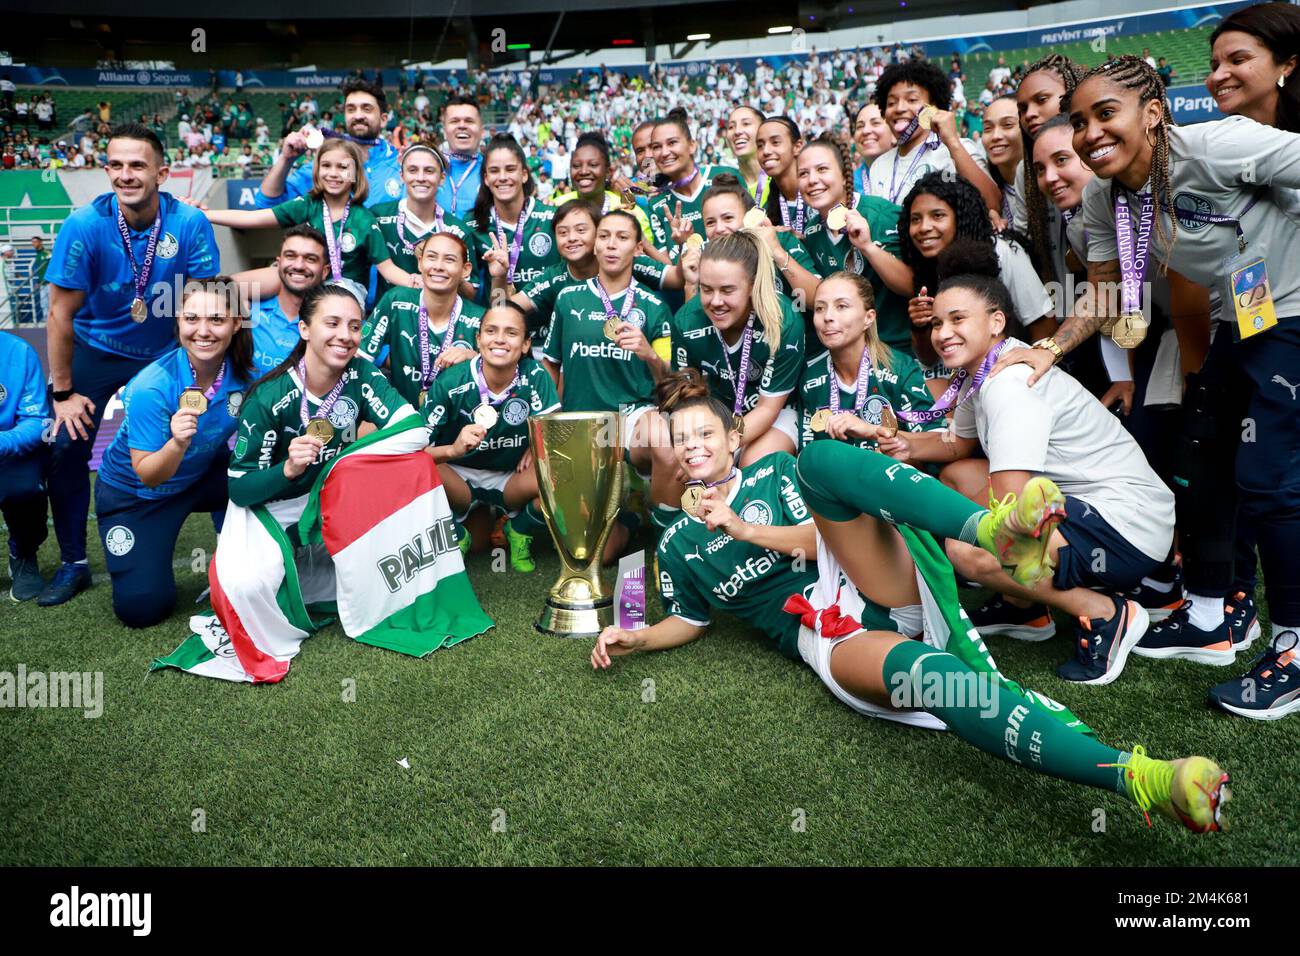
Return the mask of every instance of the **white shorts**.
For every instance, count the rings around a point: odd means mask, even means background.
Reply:
[[[452,462],[447,462],[452,470],[467,482],[471,489],[472,503],[466,514],[477,502],[505,508],[504,494],[505,488],[514,472],[488,470],[469,467]]]
[[[783,407],[771,427],[787,436],[797,452],[799,446],[799,435],[800,429],[797,414],[793,408]]]

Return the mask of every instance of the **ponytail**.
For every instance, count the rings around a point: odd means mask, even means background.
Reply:
[[[743,230],[714,240],[705,246],[700,261],[726,261],[740,264],[751,281],[750,301],[764,334],[764,339],[774,353],[780,348],[780,336],[784,311],[782,301],[775,284],[775,265],[770,252],[760,238],[749,230]]]
[[[655,385],[655,399],[660,412],[668,416],[695,407],[706,407],[719,421],[728,433],[735,429],[732,409],[711,393],[702,373],[697,368],[690,367],[666,375]]]

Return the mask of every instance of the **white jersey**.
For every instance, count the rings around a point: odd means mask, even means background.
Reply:
[[[999,277],[1008,290],[1019,319],[1027,324],[1054,312],[1054,303],[1040,279],[1028,254],[1020,245],[998,236],[994,239],[999,265]]]
[[[1148,464],[1138,444],[1113,415],[1060,367],[1050,369],[1031,389],[1026,383],[1032,368],[1016,364],[987,380],[972,400],[956,409],[953,427],[960,438],[977,438],[988,457],[990,474],[1003,471],[1024,471],[1049,477],[1064,493],[1088,504],[1133,546],[1155,560],[1164,560],[1172,546],[1174,523],[1174,496]],[[1016,339],[1007,339],[1006,349],[1029,347]]]
[[[931,134],[937,146],[918,156],[917,151],[923,147],[919,145],[905,156],[900,155],[896,146],[877,157],[871,164],[869,176],[870,191],[873,195],[880,196],[900,206],[915,183],[928,173],[947,170],[956,173],[956,167],[950,152],[937,138],[936,134]],[[981,147],[972,140],[963,138],[960,143],[986,173],[987,161]]]

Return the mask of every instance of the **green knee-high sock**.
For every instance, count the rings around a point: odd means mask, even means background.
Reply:
[[[834,521],[849,521],[863,513],[931,532],[936,535],[975,544],[979,520],[988,511],[964,496],[914,468],[882,454],[833,440],[821,440],[810,443],[800,454],[797,463],[797,475],[804,499],[816,514]]]
[[[1045,711],[1032,707],[989,674],[978,674],[953,655],[917,641],[905,641],[888,652],[882,672],[891,694],[902,706],[923,706],[924,710],[942,719],[955,734],[979,749],[1032,770],[1128,796],[1122,769],[1113,765],[1121,763],[1127,755],[1074,730]]]
[[[535,502],[528,502],[525,507],[509,519],[510,526],[516,533],[531,536],[535,536],[546,530],[544,517],[537,508]]]

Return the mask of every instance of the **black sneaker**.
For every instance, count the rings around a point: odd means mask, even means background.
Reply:
[[[1149,619],[1154,623],[1165,620],[1183,604],[1183,579],[1181,562],[1174,563],[1174,573],[1171,587],[1167,590],[1162,591],[1141,583],[1126,594],[1127,599],[1134,601],[1147,610]]]
[[[1147,658],[1187,660],[1198,663],[1223,666],[1231,664],[1235,660],[1236,650],[1227,617],[1214,630],[1205,631],[1190,622],[1191,601],[1185,601],[1163,621],[1151,627],[1134,648],[1133,653]]]
[[[64,563],[59,568],[54,577],[42,591],[37,599],[37,605],[43,607],[56,606],[67,602],[91,585],[91,576],[88,566],[84,564],[72,564]]]
[[[1294,631],[1284,631],[1254,662],[1250,670],[1240,678],[1224,682],[1211,688],[1209,695],[1211,702],[1233,714],[1256,720],[1275,720],[1300,710],[1300,666],[1297,649],[1300,638]]]
[[[1057,673],[1063,680],[1090,685],[1103,685],[1111,683],[1119,677],[1125,665],[1129,653],[1146,632],[1149,622],[1146,610],[1133,601],[1109,594],[1117,612],[1108,620],[1080,618],[1076,631],[1075,657],[1059,666]]]
[[[968,616],[981,636],[1002,635],[1029,642],[1040,642],[1051,638],[1056,632],[1055,623],[1046,606],[1041,603],[1022,608],[1007,600],[1002,595],[994,594],[991,599],[978,609],[968,612]]]
[[[1260,635],[1261,629],[1254,600],[1244,592],[1238,592],[1228,597],[1225,603],[1225,613],[1235,649],[1239,651],[1247,649]]]
[[[13,602],[24,602],[37,596],[45,588],[45,582],[40,573],[37,558],[18,558],[11,555],[9,563],[9,570],[12,581],[10,596]]]

